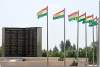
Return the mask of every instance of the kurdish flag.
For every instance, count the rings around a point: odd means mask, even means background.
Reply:
[[[62,10],[58,12],[53,15],[53,19],[55,20],[56,19],[64,18],[64,14],[65,16],[64,11],[66,10]]]
[[[98,25],[97,24],[97,16],[94,18],[93,19],[89,24],[90,27]]]
[[[79,15],[79,11],[75,11],[77,12],[74,12],[69,15],[68,14],[68,19],[69,21],[78,20]]]
[[[88,15],[90,16],[86,16],[86,20],[82,23],[88,23],[92,22],[93,18],[93,15]]]
[[[86,18],[86,12],[84,13],[83,14],[79,16],[79,22],[84,22]]]
[[[46,16],[47,16],[48,12],[48,7],[45,8],[41,10],[37,13],[38,18],[40,18]]]

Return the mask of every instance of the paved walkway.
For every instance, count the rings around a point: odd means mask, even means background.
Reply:
[[[43,63],[33,62],[0,62],[0,67],[46,67],[48,66],[45,64],[47,63]],[[49,65],[48,67],[60,67],[64,67],[61,63],[61,65],[59,64],[57,65]],[[67,66],[65,67],[70,67],[71,66]],[[90,66],[88,67],[92,67],[94,66]],[[81,65],[80,67],[82,67]]]

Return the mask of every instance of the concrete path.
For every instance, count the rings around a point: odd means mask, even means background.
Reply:
[[[3,62],[1,63],[0,61],[0,67],[47,67],[46,62],[45,64],[41,63],[33,62]],[[51,65],[47,66],[49,67],[64,67],[61,63],[61,65],[58,64],[58,66],[56,65],[57,66]],[[89,67],[93,67],[93,66],[87,66]],[[68,67],[72,67],[70,66],[65,66]],[[97,67],[95,65],[94,67]],[[75,67],[74,65],[73,67]],[[82,67],[81,65],[80,67]]]

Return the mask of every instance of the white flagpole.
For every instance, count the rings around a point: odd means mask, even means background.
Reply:
[[[94,64],[94,26],[92,27],[93,39],[93,66]]]
[[[48,63],[49,65],[48,60],[48,6],[47,9],[47,67],[48,67]]]
[[[87,61],[88,63],[87,56],[87,22],[85,25],[85,41],[86,53],[86,57],[85,55],[86,59],[86,67],[87,65]],[[86,19],[86,12],[85,14],[85,21]]]
[[[98,54],[97,52],[98,56],[97,58],[98,62],[97,60],[98,66],[99,67],[100,65],[100,0],[99,1],[99,13],[98,26]]]
[[[79,18],[78,18],[77,25],[77,64],[78,62],[79,51],[78,47],[79,49]],[[78,12],[78,17],[79,17],[79,10]]]
[[[97,47],[96,52],[97,50],[96,57],[98,58],[98,25],[97,23],[96,30],[96,49]],[[97,66],[98,64],[98,59],[97,60]],[[98,24],[98,21],[97,22]]]
[[[64,67],[66,67],[66,53],[65,44],[66,46],[65,39],[66,35],[65,34],[66,33],[65,28],[66,30],[65,21],[65,9],[64,7]]]
[[[88,63],[87,56],[87,24],[85,24],[85,41],[86,53],[86,67],[87,65],[87,61]]]

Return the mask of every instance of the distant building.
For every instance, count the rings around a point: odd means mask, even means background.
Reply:
[[[42,28],[41,27],[37,27],[25,28],[6,28],[8,27],[2,29],[2,40],[3,52],[3,56],[6,57],[40,57],[42,54],[41,55],[42,51]]]

